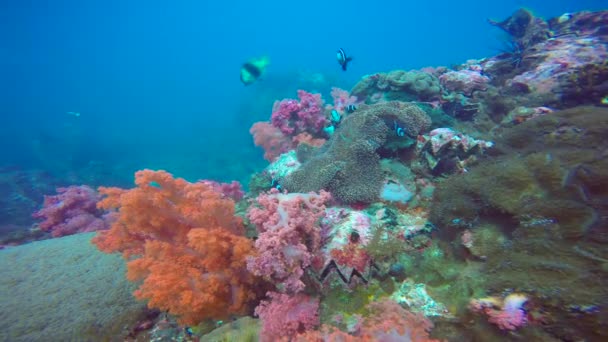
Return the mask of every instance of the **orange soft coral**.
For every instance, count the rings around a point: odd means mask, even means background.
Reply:
[[[180,178],[175,179],[169,172],[145,170],[136,172],[135,177],[136,188],[129,190],[114,188],[99,187],[99,192],[106,197],[97,204],[99,208],[107,210],[117,209],[119,214],[116,222],[112,225],[111,229],[100,234],[93,240],[100,250],[110,253],[120,251],[127,258],[134,255],[142,255],[144,244],[147,240],[162,241],[182,245],[187,244],[187,234],[193,228],[221,228],[239,235],[243,234],[242,221],[234,216],[234,202],[224,197],[202,182],[190,183]]]
[[[149,299],[149,306],[177,314],[183,324],[195,324],[207,318],[224,318],[231,314],[244,313],[254,296],[251,290],[254,280],[246,271],[246,257],[253,253],[253,243],[243,235],[242,221],[234,215],[234,202],[224,197],[202,182],[190,183],[182,179],[175,179],[168,172],[145,170],[136,173],[136,188],[129,190],[102,187],[99,191],[107,197],[98,204],[100,208],[118,210],[118,218],[109,230],[99,234],[93,241],[104,252],[122,252],[124,257],[131,259],[128,264],[128,279],[134,281],[144,280],[134,295],[140,299]]]

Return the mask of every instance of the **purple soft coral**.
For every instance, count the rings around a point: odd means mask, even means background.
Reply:
[[[108,228],[112,215],[99,210],[96,206],[101,197],[95,190],[85,185],[80,186],[74,186],[57,188],[57,195],[49,196],[44,196],[44,201],[43,208],[33,214],[34,218],[45,219],[38,225],[43,231],[51,232],[52,236],[57,237],[78,233],[96,231]]]
[[[327,123],[327,119],[323,111],[323,101],[320,94],[312,94],[302,90],[298,90],[299,101],[292,99],[286,99],[274,103],[271,121],[272,125],[280,129],[283,134],[290,136],[294,136],[301,133],[308,133],[314,136],[320,134]]]

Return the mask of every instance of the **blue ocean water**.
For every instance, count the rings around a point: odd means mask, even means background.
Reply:
[[[422,2],[398,1],[308,1],[304,2],[258,1],[203,2],[199,1],[77,1],[61,0],[50,2],[5,0],[0,3],[0,114],[1,166],[44,170],[60,178],[69,172],[74,182],[128,184],[135,170],[143,168],[162,168],[189,179],[245,180],[252,171],[263,167],[262,152],[253,146],[248,130],[252,123],[268,119],[273,100],[294,96],[297,88],[327,93],[332,85],[349,90],[361,76],[374,72],[462,63],[468,59],[494,55],[502,46],[502,32],[486,23],[486,18],[503,19],[519,7],[530,8],[537,16],[550,17],[573,11],[602,9],[606,1],[444,1]],[[246,88],[238,81],[239,68],[246,59],[263,55],[269,56],[271,64],[263,80]],[[355,57],[347,72],[341,71],[333,55],[339,46]]]
[[[606,341],[608,310],[608,139],[608,2],[602,1],[356,1],[140,1],[0,1],[0,267],[0,341],[65,340],[166,340],[209,341],[214,334],[230,341],[294,339],[307,331],[310,341],[336,334],[365,339],[479,341]],[[271,62],[258,81],[246,86],[239,78],[245,63],[263,56]],[[315,96],[319,92],[330,105],[332,86],[352,91],[325,109]],[[335,59],[338,47],[354,58],[345,72]],[[296,97],[300,88],[300,103],[281,101],[269,126],[274,101]],[[249,130],[256,123],[256,144]]]

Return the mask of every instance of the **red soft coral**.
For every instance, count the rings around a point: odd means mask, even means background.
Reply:
[[[183,324],[195,324],[207,318],[224,318],[231,314],[244,313],[253,296],[251,289],[254,279],[246,271],[246,258],[254,252],[252,242],[243,236],[242,221],[234,216],[234,202],[202,182],[190,183],[182,179],[175,179],[168,172],[144,170],[136,173],[136,188],[129,190],[102,187],[99,191],[107,197],[98,204],[101,208],[118,210],[117,219],[109,231],[102,232],[92,240],[103,252],[122,252],[125,258],[139,257],[128,262],[128,279],[134,281],[144,280],[135,294],[138,299],[149,299],[149,307],[166,310],[178,316]]]
[[[250,132],[254,138],[254,144],[263,148],[265,152],[264,157],[267,161],[272,162],[280,155],[296,147],[295,146],[291,139],[285,136],[280,129],[267,122],[257,122],[251,127]]]

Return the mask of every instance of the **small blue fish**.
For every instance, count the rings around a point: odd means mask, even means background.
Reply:
[[[336,56],[339,64],[341,65],[342,69],[342,70],[346,71],[347,70],[347,66],[350,61],[352,61],[352,57],[347,56],[345,51],[341,48],[339,48]]]
[[[346,112],[350,114],[351,113],[352,113],[357,110],[357,109],[356,105],[352,104],[351,104],[346,107]]]
[[[331,116],[330,120],[333,125],[336,126],[339,124],[342,118],[341,114],[336,110],[335,109],[331,111]]]
[[[396,122],[398,121],[394,121],[394,129],[397,136],[401,137],[405,136],[405,130]]]

